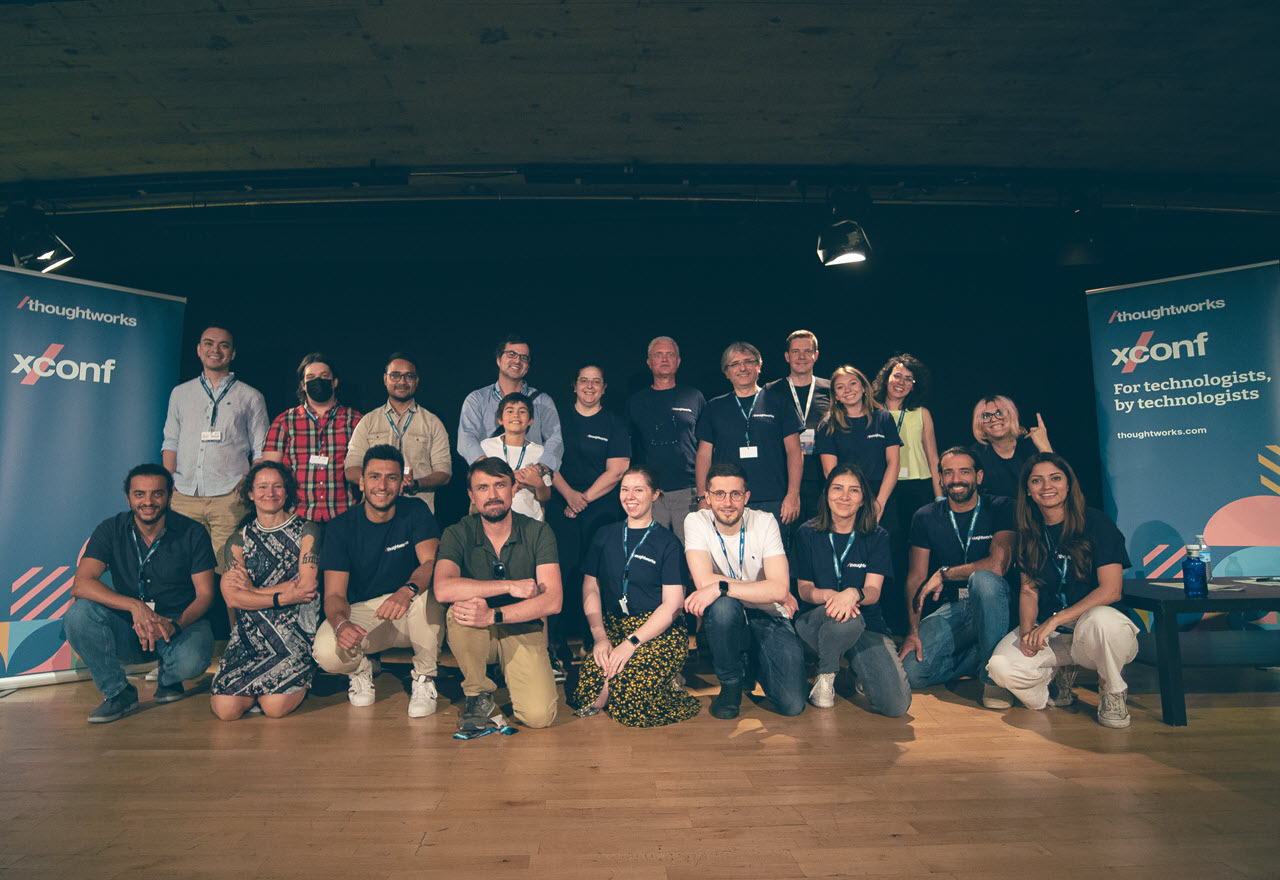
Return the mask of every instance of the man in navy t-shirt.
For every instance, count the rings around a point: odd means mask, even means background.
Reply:
[[[996,710],[1011,707],[1010,693],[993,683],[986,669],[987,660],[1010,627],[1010,587],[1004,577],[1010,564],[1015,530],[1013,503],[1005,497],[979,494],[983,474],[975,453],[967,447],[953,447],[941,455],[938,468],[946,498],[921,507],[912,518],[909,540],[909,569],[905,584],[910,630],[899,652],[910,686],[920,688],[947,682],[966,675],[978,675],[984,683],[983,705]]]
[[[438,654],[444,638],[444,611],[430,587],[441,533],[433,514],[422,500],[400,495],[405,472],[403,456],[394,446],[384,444],[372,446],[365,455],[360,480],[364,502],[329,521],[319,564],[324,573],[326,621],[317,633],[313,655],[325,671],[349,675],[349,701],[356,706],[371,706],[375,699],[372,663],[366,655],[393,648],[412,648],[414,657],[408,717],[424,717],[435,712],[438,694],[434,682]]]
[[[697,508],[694,498],[696,451],[695,426],[706,404],[703,395],[697,388],[676,384],[676,374],[680,364],[679,347],[671,337],[661,336],[650,341],[646,362],[653,375],[652,386],[634,394],[629,400],[628,409],[633,441],[633,462],[645,464],[656,474],[662,494],[653,503],[654,522],[673,531],[683,545],[684,539],[684,520],[688,513]]]
[[[697,423],[696,436],[699,442],[695,470],[700,509],[708,509],[706,475],[713,461],[735,464],[745,472],[752,488],[752,508],[773,514],[778,520],[785,538],[800,514],[800,488],[803,464],[800,440],[801,423],[795,408],[789,401],[784,405],[775,395],[767,394],[757,384],[763,362],[757,348],[745,342],[735,342],[726,348],[721,359],[722,368],[734,391],[710,400]]]

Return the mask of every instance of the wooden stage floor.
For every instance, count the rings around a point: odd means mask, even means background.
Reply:
[[[987,711],[975,706],[975,681],[917,693],[909,717],[895,720],[869,715],[851,696],[842,673],[837,708],[784,719],[748,703],[737,721],[716,721],[705,710],[693,721],[657,730],[625,730],[605,716],[576,720],[565,708],[554,728],[464,742],[452,739],[460,695],[456,677],[443,679],[440,712],[427,719],[407,720],[405,690],[390,664],[377,680],[377,704],[354,710],[345,700],[345,679],[327,679],[328,696],[311,696],[293,717],[221,723],[209,713],[207,691],[160,708],[149,702],[153,685],[140,683],[144,711],[111,725],[89,726],[84,717],[101,699],[90,682],[20,690],[0,700],[0,876],[18,878],[458,878],[633,878],[639,880],[836,877],[1052,880],[1059,878],[1274,878],[1280,875],[1280,743],[1280,670],[1189,671],[1188,728],[1162,725],[1154,671],[1135,666],[1131,677],[1133,725],[1123,732],[1103,729],[1092,719],[1098,696],[1088,681],[1076,689],[1082,700],[1070,709]],[[715,691],[706,674],[693,680],[695,692]]]

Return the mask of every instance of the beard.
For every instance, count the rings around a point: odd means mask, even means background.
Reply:
[[[506,518],[510,511],[510,508],[505,506],[498,507],[486,507],[480,511],[482,518],[488,522],[493,523],[499,522]]]
[[[741,509],[737,510],[732,513],[727,515],[730,518],[726,518],[726,514],[722,514],[721,511],[713,509],[713,514],[716,520],[726,527],[732,527],[738,524],[742,519],[745,512]]]
[[[952,484],[947,487],[948,498],[958,503],[963,503],[968,501],[976,493],[977,489],[976,484]],[[957,491],[962,491],[961,495],[957,496]]]

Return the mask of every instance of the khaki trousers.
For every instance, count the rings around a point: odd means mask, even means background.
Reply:
[[[228,563],[226,544],[239,522],[247,512],[237,492],[219,496],[187,496],[175,491],[171,496],[170,507],[175,511],[201,524],[209,533],[217,561],[216,573],[220,575],[226,571]]]
[[[559,697],[540,621],[495,625],[485,628],[470,627],[457,623],[451,611],[446,615],[449,645],[463,675],[463,692],[467,697],[494,692],[498,687],[487,675],[487,663],[499,662],[506,681],[511,699],[513,717],[529,728],[543,728],[551,725],[557,714]]]
[[[412,601],[406,614],[398,620],[381,620],[374,614],[388,596],[381,596],[351,605],[350,620],[369,633],[353,651],[347,652],[338,647],[332,625],[326,620],[316,634],[313,653],[318,665],[327,672],[351,675],[360,667],[366,654],[379,652],[393,648],[412,648],[414,673],[434,677],[437,670],[437,660],[444,636],[444,609],[428,589]]]

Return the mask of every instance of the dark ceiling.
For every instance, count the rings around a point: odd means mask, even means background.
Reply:
[[[1203,2],[1033,0],[970,2],[704,2],[309,0],[133,0],[126,2],[41,2],[0,4],[0,108],[0,200],[32,200],[60,212],[280,201],[554,196],[822,200],[831,187],[865,182],[877,201],[983,204],[1043,204],[1089,198],[1112,205],[1274,212],[1280,209],[1276,100],[1280,6],[1275,0]]]

